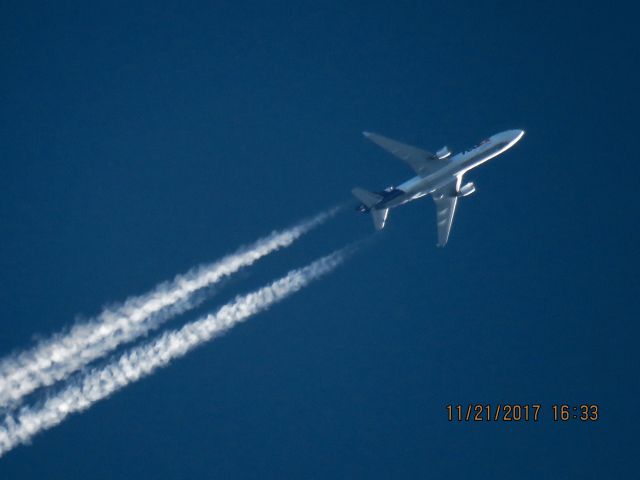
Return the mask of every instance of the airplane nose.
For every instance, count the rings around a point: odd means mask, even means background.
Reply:
[[[521,129],[514,129],[509,131],[505,133],[508,133],[507,137],[510,144],[512,145],[519,141],[522,137],[524,135],[525,131]]]
[[[511,130],[507,130],[497,134],[491,137],[491,140],[496,142],[513,144],[521,139],[525,132],[524,130],[520,129],[513,129]]]

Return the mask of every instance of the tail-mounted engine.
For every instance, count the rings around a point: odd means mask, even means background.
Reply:
[[[476,190],[475,186],[473,182],[468,182],[459,189],[458,193],[458,197],[465,197],[470,195],[476,191]]]

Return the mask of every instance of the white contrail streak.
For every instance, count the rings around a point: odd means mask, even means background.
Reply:
[[[220,308],[216,313],[187,324],[179,329],[164,333],[156,340],[130,350],[117,360],[103,368],[90,371],[76,383],[72,383],[37,407],[24,407],[15,415],[7,415],[0,427],[0,457],[21,443],[27,443],[35,435],[60,423],[70,414],[87,409],[96,402],[164,366],[170,362],[252,316],[264,310],[302,288],[319,277],[330,272],[343,262],[350,251],[349,246],[320,259],[303,268],[291,271],[285,276],[264,287],[236,299]]]
[[[103,356],[123,343],[134,340],[174,316],[196,306],[199,302],[194,293],[212,285],[242,268],[250,265],[270,253],[290,245],[302,235],[323,223],[339,211],[336,207],[283,231],[274,233],[214,263],[195,268],[185,274],[177,276],[173,281],[161,284],[149,293],[126,300],[122,305],[104,310],[97,318],[75,325],[69,332],[59,333],[39,343],[29,350],[8,357],[0,362],[0,407],[15,403],[41,386],[49,386],[65,378],[94,360]]]

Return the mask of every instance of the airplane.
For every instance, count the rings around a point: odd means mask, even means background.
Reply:
[[[371,192],[361,188],[352,188],[352,193],[361,203],[355,210],[364,213],[371,212],[375,229],[382,230],[386,223],[390,209],[430,194],[436,203],[438,239],[437,246],[444,247],[448,241],[457,204],[458,198],[468,196],[475,192],[475,185],[471,182],[462,185],[463,176],[466,172],[505,152],[521,139],[525,132],[519,129],[514,129],[495,134],[469,150],[453,155],[450,149],[445,146],[433,154],[419,148],[404,144],[371,132],[362,132],[365,137],[405,162],[416,172],[416,176],[396,187],[392,186],[377,192]]]

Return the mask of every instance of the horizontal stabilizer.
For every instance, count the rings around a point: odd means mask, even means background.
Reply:
[[[380,202],[384,198],[380,195],[361,188],[356,187],[352,189],[352,194],[368,208],[370,208]]]
[[[374,225],[377,230],[381,230],[384,228],[388,215],[389,209],[381,209],[379,210],[375,209],[371,209],[371,213]]]

